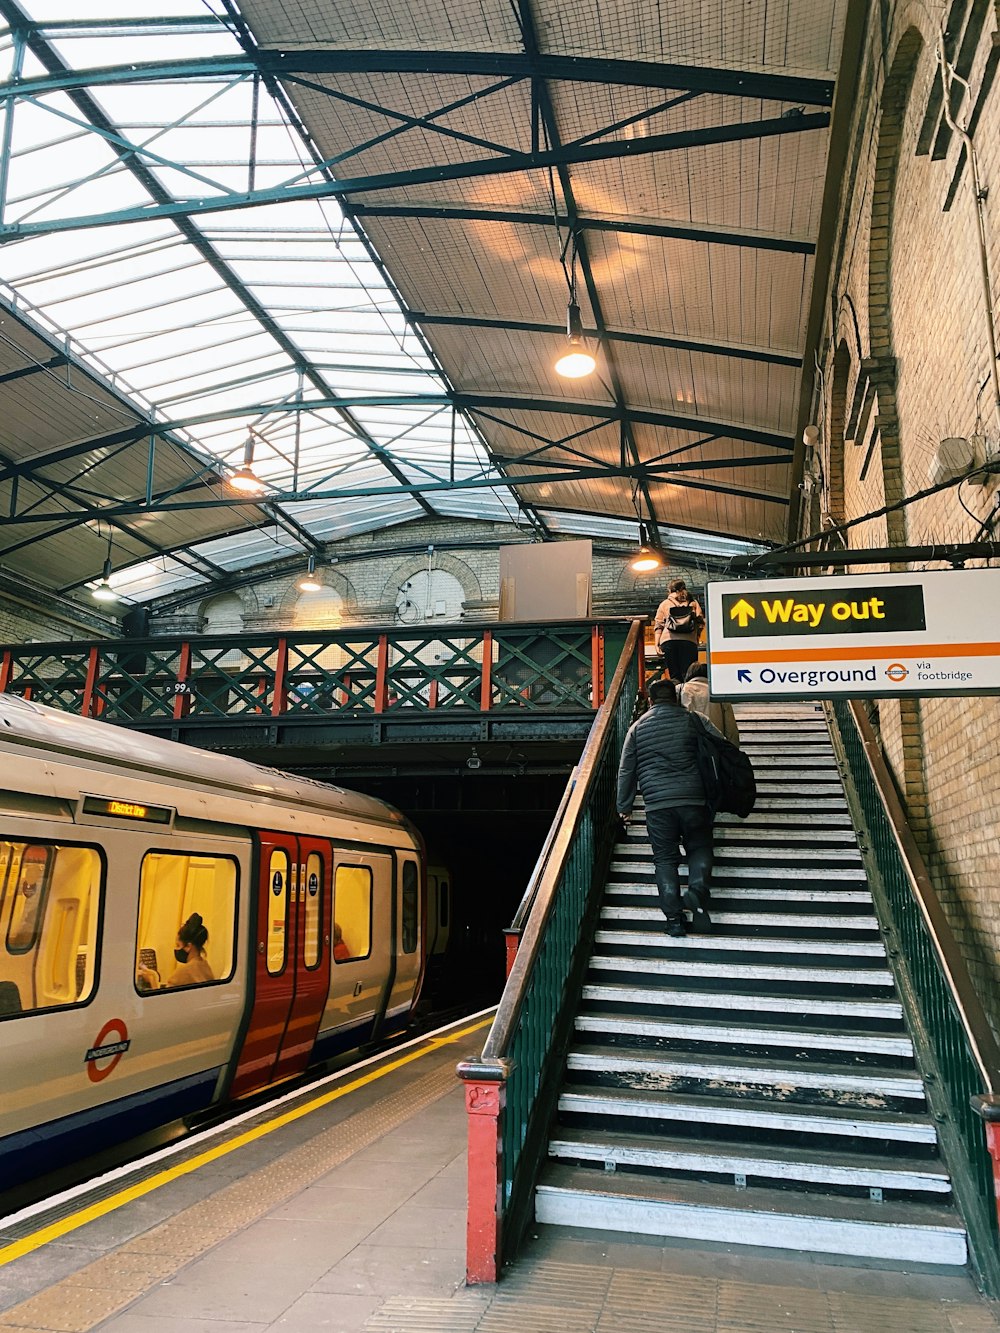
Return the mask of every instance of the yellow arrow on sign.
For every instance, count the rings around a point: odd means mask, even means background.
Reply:
[[[738,621],[740,628],[745,628],[750,619],[755,618],[756,612],[754,607],[744,599],[740,599],[730,610],[730,617]]]

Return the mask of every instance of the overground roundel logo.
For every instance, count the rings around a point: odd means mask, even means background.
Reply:
[[[85,1056],[85,1060],[88,1076],[92,1082],[97,1083],[109,1076],[117,1066],[130,1045],[126,1023],[120,1019],[114,1018],[106,1022],[96,1037],[93,1047],[88,1050]],[[109,1063],[99,1066],[97,1062],[109,1059]]]
[[[909,674],[907,669],[902,663],[892,663],[886,669],[886,675],[891,681],[899,683],[906,680]]]

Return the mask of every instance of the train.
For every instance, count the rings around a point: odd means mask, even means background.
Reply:
[[[431,953],[442,954],[448,937],[450,887],[446,870],[429,868],[421,835],[402,814],[379,800],[227,756],[140,734],[5,695],[0,697],[0,1179],[8,1187],[97,1148],[227,1102],[238,1101],[302,1074],[307,1068],[405,1029],[415,1011]]]

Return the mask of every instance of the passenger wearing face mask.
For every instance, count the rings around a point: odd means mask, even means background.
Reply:
[[[206,983],[215,980],[214,974],[204,954],[204,949],[208,939],[208,933],[199,914],[193,913],[178,930],[174,952],[178,965],[169,975],[163,985],[166,989]],[[139,967],[138,974],[140,982],[155,987],[158,982],[156,973],[145,967]]]

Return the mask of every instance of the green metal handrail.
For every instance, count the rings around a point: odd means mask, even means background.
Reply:
[[[643,621],[632,624],[616,670],[581,757],[557,827],[538,863],[523,900],[532,904],[506,986],[480,1060],[459,1065],[459,1075],[468,1082],[505,1084],[505,1106],[500,1118],[498,1211],[505,1258],[511,1256],[531,1215],[532,1192],[558,1090],[558,1076],[572,1024],[574,1008],[589,953],[592,932],[617,827],[616,784],[620,755],[639,689],[639,658],[643,645]]]
[[[984,1120],[994,1119],[1000,1093],[1000,1050],[959,947],[915,841],[882,751],[867,716],[858,702],[838,700],[828,705],[846,769],[848,794],[859,830],[867,830],[868,847],[863,846],[871,883],[927,1085],[929,1102],[937,1120],[943,1153],[952,1176],[956,1199],[966,1224],[972,1257],[987,1294],[1000,1295],[1000,1236],[994,1178]]]

